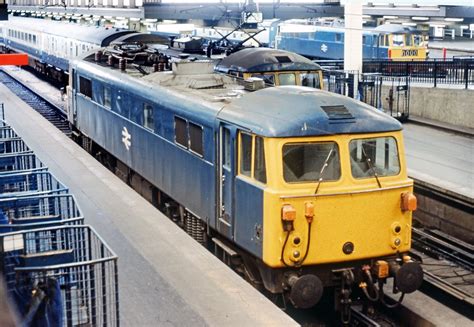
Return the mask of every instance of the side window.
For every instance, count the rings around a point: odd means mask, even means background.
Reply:
[[[92,98],[92,89],[91,80],[88,79],[81,76],[79,76],[79,92],[84,95],[90,98]]]
[[[224,128],[223,133],[224,133],[223,138],[224,136],[224,145],[223,162],[225,168],[226,166],[229,170],[231,166],[231,137],[230,130],[226,128]]]
[[[266,172],[264,144],[263,139],[260,137],[256,136],[255,139],[255,143],[254,166],[254,178],[259,181],[265,184],[267,180],[266,176]]]
[[[187,133],[186,122],[185,120],[178,117],[175,117],[175,142],[187,148],[188,146],[188,138]]]
[[[189,122],[189,136],[190,140],[189,144],[190,150],[197,154],[201,156],[203,156],[204,152],[203,151],[203,128],[200,126],[193,123]]]
[[[343,36],[344,35],[340,33],[336,33],[335,36],[335,41],[338,42],[342,42]]]
[[[152,131],[154,131],[155,126],[154,125],[154,115],[153,108],[150,104],[144,103],[143,108],[143,121],[144,127],[151,130]]]
[[[105,85],[103,89],[104,93],[104,106],[108,108],[111,108],[111,92],[110,87],[106,86]]]
[[[251,175],[251,169],[252,147],[252,136],[247,134],[241,133],[240,136],[240,174],[250,177]]]

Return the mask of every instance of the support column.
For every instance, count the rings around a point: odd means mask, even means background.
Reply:
[[[362,74],[362,4],[362,0],[352,0],[350,1],[346,1],[344,10],[345,12],[345,28],[344,51],[344,70],[357,71]],[[354,96],[357,96],[357,87],[358,85],[357,78],[354,78]]]

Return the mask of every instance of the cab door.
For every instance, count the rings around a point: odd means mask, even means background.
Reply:
[[[217,209],[217,228],[222,234],[227,236],[229,239],[233,239],[234,219],[234,187],[236,171],[236,148],[235,144],[236,140],[236,131],[235,127],[224,123],[220,123],[218,132],[217,175],[217,192],[218,196]]]

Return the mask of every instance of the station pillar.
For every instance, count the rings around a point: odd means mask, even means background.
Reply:
[[[344,70],[354,72],[362,73],[362,20],[362,0],[345,1],[344,14],[345,12],[345,25],[344,48]],[[355,98],[357,94],[358,79],[354,78],[353,93]],[[354,77],[358,77],[356,73]]]

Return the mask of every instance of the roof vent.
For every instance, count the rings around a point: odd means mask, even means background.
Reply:
[[[321,107],[324,111],[330,120],[352,119],[354,118],[353,116],[344,105],[335,105],[333,106],[321,106]]]
[[[290,63],[293,61],[287,56],[275,56],[275,59],[280,63]]]
[[[244,89],[248,91],[256,91],[265,88],[265,83],[263,79],[256,77],[251,77],[244,80]]]
[[[182,61],[178,62],[173,62],[172,66],[172,70],[175,75],[196,75],[213,74],[214,66],[213,62],[209,61]]]

